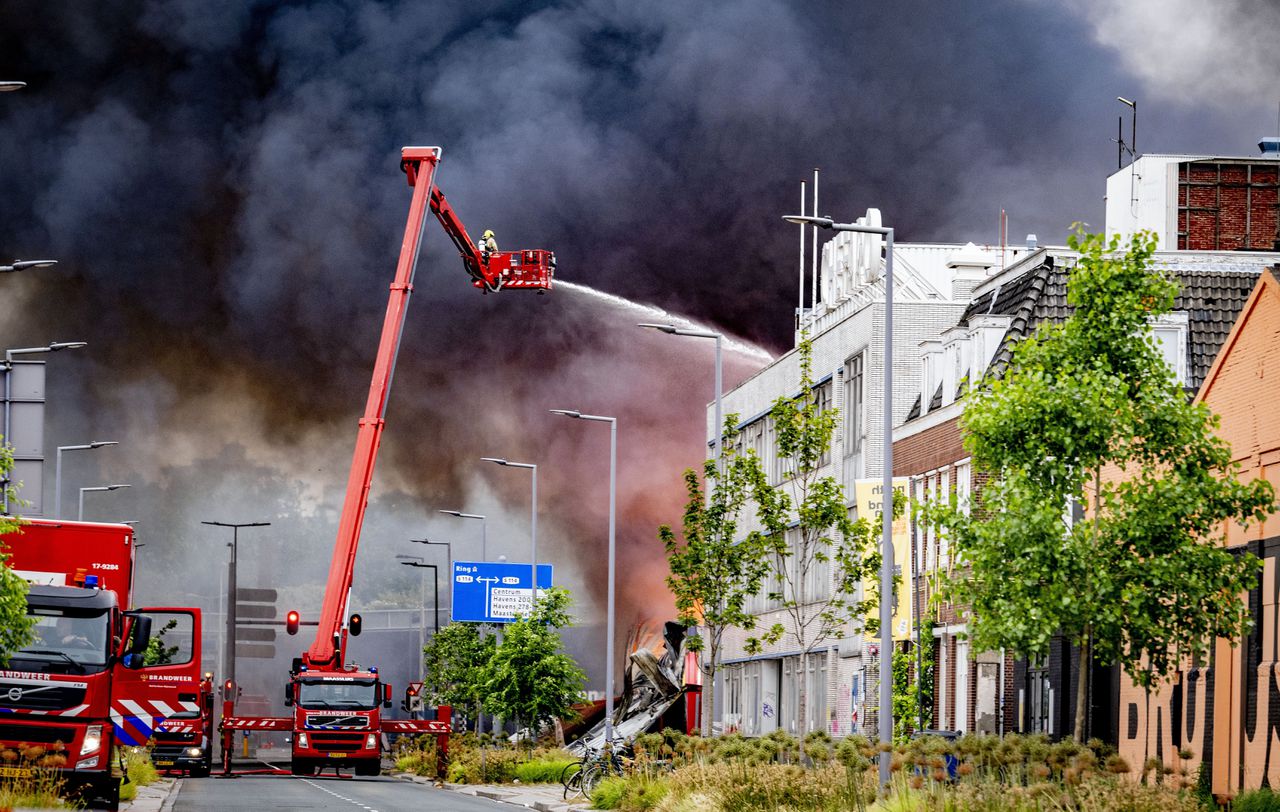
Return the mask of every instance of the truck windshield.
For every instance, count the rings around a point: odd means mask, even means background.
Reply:
[[[306,709],[372,709],[378,705],[376,682],[371,680],[334,681],[322,680],[304,680],[300,683],[299,704]]]
[[[81,673],[100,670],[106,667],[108,659],[108,613],[104,611],[86,613],[56,608],[28,607],[28,614],[34,621],[32,642],[12,655],[13,659],[23,660],[41,671],[71,671]]]

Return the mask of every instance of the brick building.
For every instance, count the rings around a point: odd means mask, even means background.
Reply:
[[[1118,691],[1120,753],[1135,765],[1154,757],[1175,768],[1186,766],[1194,774],[1202,760],[1211,764],[1212,789],[1219,795],[1233,795],[1241,789],[1280,786],[1280,697],[1277,688],[1277,622],[1280,618],[1277,572],[1280,556],[1280,513],[1245,531],[1233,524],[1227,528],[1226,545],[1232,549],[1251,552],[1265,564],[1258,584],[1246,597],[1255,625],[1244,641],[1218,640],[1209,663],[1186,663],[1170,683],[1149,695],[1123,678]],[[1244,479],[1265,478],[1280,490],[1280,413],[1265,407],[1276,394],[1276,380],[1280,379],[1280,265],[1262,272],[1204,378],[1196,398],[1220,417],[1219,435],[1230,444]],[[1191,750],[1191,760],[1180,759],[1179,750]]]
[[[1264,138],[1259,144],[1262,154],[1254,158],[1153,154],[1145,155],[1107,178],[1106,219],[1108,234],[1118,233],[1124,238],[1142,229],[1155,230],[1162,250],[1225,250],[1280,251],[1280,138]]]
[[[962,381],[996,371],[1010,359],[1012,345],[1035,330],[1040,323],[1065,320],[1070,311],[1066,297],[1067,278],[1078,257],[1066,249],[1040,249],[979,285],[959,322],[922,346],[921,390],[907,420],[894,431],[894,476],[909,477],[912,498],[920,502],[951,493],[965,505],[982,489],[964,449],[960,418],[963,410]],[[917,643],[931,647],[935,664],[932,727],[969,732],[1043,732],[1056,737],[1070,734],[1078,672],[1075,651],[1059,638],[1044,662],[1030,663],[999,652],[973,652],[968,648],[966,607],[930,602],[937,577],[953,574],[954,564],[946,540],[922,525],[913,522],[912,579],[917,617],[927,620],[917,631]],[[1199,387],[1261,270],[1279,255],[1226,252],[1158,252],[1153,264],[1176,277],[1182,287],[1172,312],[1151,325],[1168,362],[1191,393]],[[1120,673],[1112,666],[1097,663],[1090,674],[1088,734],[1114,742],[1119,736]]]

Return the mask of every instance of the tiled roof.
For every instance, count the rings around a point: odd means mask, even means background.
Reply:
[[[1178,273],[1182,288],[1174,306],[1174,310],[1188,312],[1189,329],[1188,368],[1190,389],[1199,388],[1258,279],[1258,273],[1230,273],[1193,271]]]
[[[1193,262],[1189,268],[1169,267],[1165,270],[1177,278],[1181,288],[1172,310],[1188,313],[1188,388],[1194,391],[1199,387],[1257,280],[1258,269],[1196,267]],[[988,370],[997,373],[1011,361],[1013,344],[1032,333],[1040,323],[1064,321],[1072,311],[1067,302],[1067,270],[1055,267],[1051,255],[1044,263],[1006,284],[985,293],[970,304],[960,322],[964,326],[971,317],[990,313],[1012,316],[1010,327]]]

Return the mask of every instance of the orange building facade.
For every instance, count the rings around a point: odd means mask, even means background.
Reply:
[[[1259,584],[1245,596],[1254,622],[1252,632],[1242,641],[1217,640],[1210,663],[1187,663],[1172,681],[1149,694],[1126,679],[1120,680],[1119,752],[1137,769],[1153,757],[1176,770],[1186,769],[1193,779],[1202,763],[1209,764],[1213,793],[1224,797],[1262,786],[1280,788],[1280,622],[1280,516],[1280,512],[1245,529],[1233,523],[1226,531],[1228,548],[1254,554],[1265,563]],[[1263,272],[1195,397],[1220,417],[1219,435],[1229,443],[1244,480],[1267,478],[1280,493],[1280,265]]]

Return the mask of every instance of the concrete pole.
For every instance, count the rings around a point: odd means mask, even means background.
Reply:
[[[606,663],[606,715],[605,736],[606,746],[612,746],[614,718],[614,658],[615,612],[616,548],[616,470],[617,448],[617,418],[609,418],[610,426],[610,488],[609,513],[608,570],[607,605],[607,640],[606,645],[608,656]]]
[[[893,257],[894,235],[893,229],[886,229],[884,344],[883,436],[882,561],[880,577],[880,615],[881,633],[879,719],[879,740],[882,745],[892,743],[893,737],[891,664],[893,652],[892,613],[894,550],[892,541],[893,507],[894,502],[892,437],[893,419]],[[890,780],[891,754],[881,752],[879,759],[879,779],[882,787],[887,787]]]

